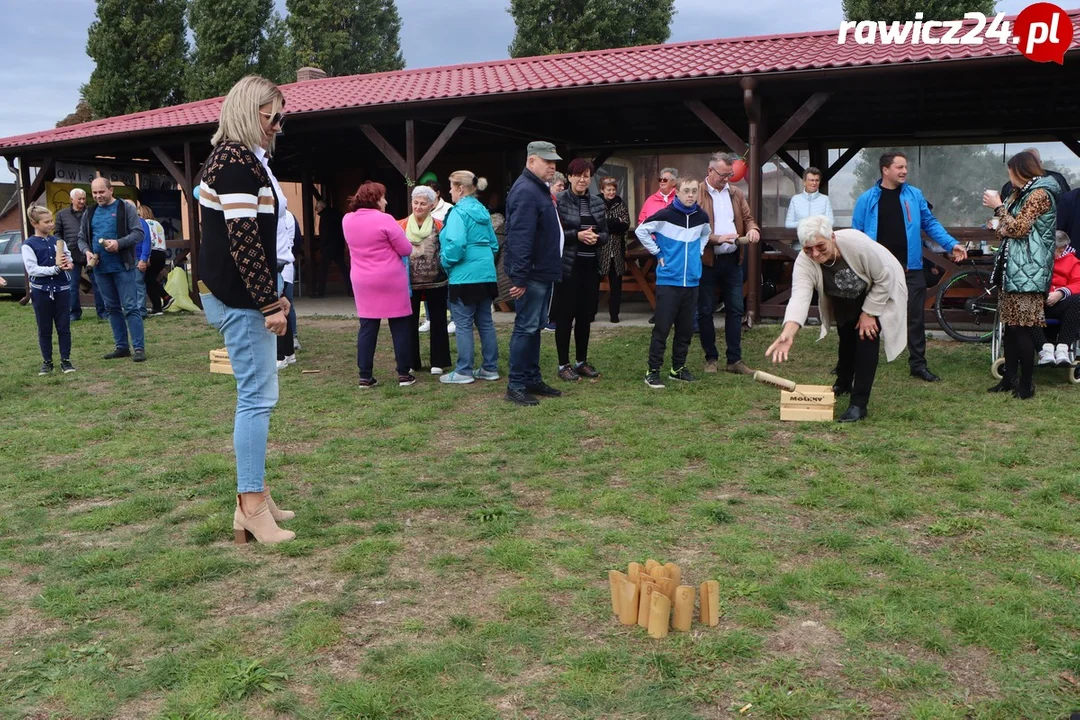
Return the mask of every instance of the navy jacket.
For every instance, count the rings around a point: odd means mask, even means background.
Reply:
[[[1067,233],[1070,238],[1070,244],[1074,249],[1080,247],[1080,189],[1075,189],[1064,193],[1058,198],[1057,215],[1057,229]]]
[[[524,287],[528,281],[547,282],[558,282],[561,278],[560,219],[549,187],[526,168],[515,182],[507,196],[506,207],[506,240],[503,251],[505,272],[515,287]]]

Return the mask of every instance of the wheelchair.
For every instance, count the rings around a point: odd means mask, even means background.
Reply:
[[[995,324],[991,339],[991,375],[998,380],[1002,380],[1005,363],[1002,340],[1003,326],[999,318],[995,317]],[[1080,384],[1080,342],[1079,340],[1070,348],[1074,361],[1068,366],[1050,365],[1036,365],[1036,368],[1062,369],[1068,372],[1068,381],[1072,384]],[[1053,342],[1059,329],[1060,321],[1054,319],[1046,318],[1047,325],[1044,331],[1047,342]]]

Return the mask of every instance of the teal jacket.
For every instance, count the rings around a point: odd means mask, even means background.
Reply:
[[[1051,282],[1055,251],[1056,207],[1060,187],[1056,180],[1049,176],[1041,176],[1021,191],[1014,202],[1007,201],[1003,211],[1014,218],[1019,215],[1024,204],[1033,191],[1041,189],[1048,193],[1051,203],[1050,209],[1035,219],[1027,229],[1019,228],[1025,235],[1019,238],[1006,235],[995,266],[995,277],[1004,270],[1004,277],[992,278],[1008,293],[1047,293]]]
[[[447,273],[450,285],[497,282],[495,256],[499,247],[488,210],[473,196],[464,196],[452,209],[446,217],[445,225],[440,233],[440,261]]]

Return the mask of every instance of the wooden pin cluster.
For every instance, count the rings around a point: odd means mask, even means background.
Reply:
[[[613,614],[625,625],[638,625],[646,629],[650,636],[656,638],[666,637],[670,629],[685,632],[691,630],[695,601],[695,587],[681,584],[683,579],[681,567],[673,563],[662,564],[650,558],[644,565],[637,562],[630,562],[626,573],[616,570],[609,571],[609,581]],[[711,627],[719,624],[719,582],[707,581],[700,584],[699,621]]]

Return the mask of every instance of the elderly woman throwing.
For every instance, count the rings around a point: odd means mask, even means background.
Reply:
[[[1061,189],[1054,178],[1047,176],[1038,159],[1031,152],[1023,151],[1010,158],[1007,163],[1009,178],[1015,190],[1004,203],[994,190],[984,191],[983,204],[993,210],[999,222],[998,235],[1003,242],[996,258],[991,280],[994,285],[1000,288],[999,313],[1004,329],[1003,337],[1005,365],[1001,382],[990,388],[988,392],[1011,392],[1016,398],[1027,399],[1034,395],[1033,374],[1036,332],[1045,325],[1044,307],[1053,274],[1056,220],[1056,201]]]
[[[445,317],[447,309],[447,276],[440,263],[440,232],[444,224],[432,213],[438,200],[435,191],[426,185],[417,185],[412,192],[412,214],[398,222],[413,247],[409,262],[409,277],[412,290],[411,347],[411,368],[418,370],[422,367],[419,331],[421,303],[426,301],[432,317],[440,318]],[[448,330],[444,323],[436,322],[430,329],[430,353],[431,375],[441,375],[450,362]]]
[[[792,293],[784,320],[783,332],[765,353],[776,363],[787,359],[796,333],[806,322],[813,293],[818,292],[822,338],[834,324],[839,335],[838,379],[832,390],[837,394],[851,394],[850,406],[839,418],[839,422],[858,422],[867,416],[867,406],[877,368],[880,342],[883,334],[887,361],[891,361],[906,349],[907,290],[904,270],[889,250],[858,230],[849,229],[833,232],[832,224],[825,216],[810,216],[799,223],[797,233],[802,250],[793,267]]]

